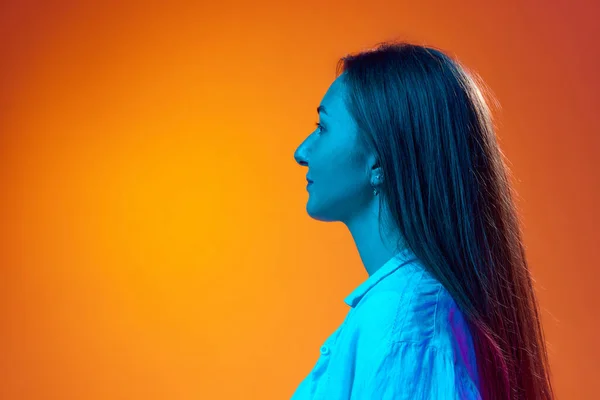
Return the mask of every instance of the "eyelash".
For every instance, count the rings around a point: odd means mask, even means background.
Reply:
[[[323,131],[323,127],[319,122],[315,122],[315,126],[317,127],[322,131]]]

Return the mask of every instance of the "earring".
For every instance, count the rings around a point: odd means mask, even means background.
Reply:
[[[378,191],[376,187],[373,184],[373,195],[376,196],[378,195]],[[378,181],[381,177],[381,175],[377,175],[376,179],[377,178]]]

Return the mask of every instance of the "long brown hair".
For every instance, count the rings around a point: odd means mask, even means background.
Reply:
[[[347,105],[359,128],[364,145],[375,151],[386,178],[380,192],[390,211],[391,222],[398,228],[405,243],[451,294],[468,321],[475,345],[482,398],[486,400],[521,399],[553,399],[553,394],[545,342],[531,276],[528,268],[513,191],[509,180],[510,172],[497,142],[489,104],[490,96],[481,80],[458,62],[438,49],[405,43],[385,42],[372,49],[341,58],[337,66],[337,75],[344,73],[348,88]]]

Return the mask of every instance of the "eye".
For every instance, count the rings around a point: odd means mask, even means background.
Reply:
[[[322,125],[318,122],[315,122],[315,126],[321,131],[323,131],[324,130]]]

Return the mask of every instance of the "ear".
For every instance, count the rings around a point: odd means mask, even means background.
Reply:
[[[380,167],[376,167],[371,170],[371,176],[370,178],[371,184],[376,186],[382,184],[384,180],[383,171],[384,170]]]
[[[379,160],[372,154],[367,157],[368,166],[369,170],[369,180],[372,185],[380,185],[383,181],[383,169],[379,164]]]

